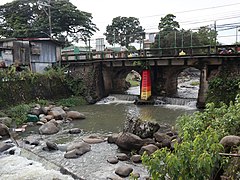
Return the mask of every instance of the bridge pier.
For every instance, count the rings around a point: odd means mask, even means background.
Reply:
[[[197,108],[205,108],[206,99],[207,95],[208,88],[207,73],[207,65],[204,65],[202,69],[201,68],[200,79],[200,85],[198,94],[197,103]]]

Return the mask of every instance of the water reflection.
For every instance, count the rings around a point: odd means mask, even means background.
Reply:
[[[91,105],[75,107],[74,109],[78,111],[83,113],[87,117],[85,120],[73,121],[75,127],[78,127],[90,133],[94,132],[97,133],[106,134],[110,133],[119,132],[123,130],[124,123],[127,117],[131,117],[136,116],[144,120],[149,120],[158,122],[160,124],[166,124],[174,125],[177,117],[183,114],[187,113],[191,113],[196,110],[178,109],[172,109],[167,107],[161,106],[144,105],[138,106],[132,103],[128,103],[121,104],[117,103],[115,104],[113,103],[111,104]]]

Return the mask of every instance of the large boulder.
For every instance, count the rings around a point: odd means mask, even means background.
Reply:
[[[156,142],[156,145],[160,148],[165,148],[163,147],[171,148],[171,142],[172,138],[168,135],[165,133],[156,132],[155,134],[154,132],[154,138]]]
[[[116,174],[122,177],[128,177],[133,170],[133,168],[129,166],[119,166],[115,171]]]
[[[39,133],[42,134],[49,135],[54,134],[58,132],[59,132],[59,128],[57,127],[56,122],[55,124],[52,120],[42,125],[39,129]]]
[[[1,153],[9,149],[14,146],[13,144],[2,142],[0,142],[0,153]]]
[[[123,149],[131,151],[132,150],[138,150],[144,145],[144,141],[138,136],[134,134],[126,132],[122,132],[124,133],[120,133],[116,141],[117,146]]]
[[[107,142],[110,143],[115,143],[119,135],[120,134],[115,133],[107,137]]]
[[[71,145],[67,147],[66,152],[64,156],[66,158],[77,158],[82,155],[91,150],[91,146],[87,143],[83,142],[79,142],[77,143],[71,144]]]
[[[134,117],[130,118],[129,117],[125,123],[124,130],[125,132],[129,132],[138,136],[144,139],[145,138],[152,138],[154,133],[158,131],[160,127],[160,126],[157,122],[141,120],[141,119]]]
[[[0,123],[7,125],[9,127],[10,127],[12,123],[12,119],[9,117],[0,117]]]
[[[158,147],[156,145],[150,144],[149,145],[143,146],[141,148],[139,152],[140,155],[141,153],[141,155],[145,152],[149,155],[150,155],[156,151],[157,149],[158,151]]]
[[[240,144],[240,136],[230,135],[228,136],[226,136],[221,139],[220,144],[222,144],[224,146],[225,152],[229,152],[231,151],[231,147],[235,146],[239,146]]]
[[[2,137],[6,136],[4,137],[10,137],[9,128],[4,124],[0,123],[0,136],[4,136]]]
[[[48,115],[52,115],[54,118],[55,119],[60,120],[65,118],[66,116],[66,112],[60,107],[52,107],[50,111],[49,110]]]
[[[68,118],[71,118],[72,120],[79,119],[85,119],[86,118],[85,115],[77,111],[69,111],[66,113],[66,117]]]

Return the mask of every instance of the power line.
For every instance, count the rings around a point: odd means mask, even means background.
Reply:
[[[233,4],[229,4],[217,6],[208,7],[204,8],[195,9],[182,11],[174,12],[171,14],[179,14],[193,12],[197,11],[208,10],[213,9],[226,7],[231,6],[235,6],[240,4],[240,3],[235,3]],[[163,14],[159,14],[157,15],[145,16],[139,17],[142,18],[146,18],[160,16],[165,15]]]

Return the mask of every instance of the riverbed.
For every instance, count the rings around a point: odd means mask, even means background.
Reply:
[[[116,154],[121,152],[115,144],[110,144],[106,142],[91,145],[91,151],[76,159],[68,159],[64,158],[64,150],[67,145],[73,142],[77,142],[82,141],[82,138],[91,135],[99,136],[105,138],[109,135],[121,132],[128,117],[137,116],[143,120],[154,121],[158,122],[162,128],[173,126],[180,115],[187,113],[192,114],[197,109],[182,106],[170,105],[135,105],[132,100],[118,99],[121,97],[112,95],[108,97],[108,99],[93,105],[78,106],[70,109],[76,110],[82,113],[87,117],[83,120],[78,120],[61,125],[61,131],[53,135],[39,135],[38,130],[39,126],[28,127],[24,133],[20,135],[20,137],[18,141],[21,147],[34,153],[35,154],[27,153],[23,155],[19,154],[20,157],[27,158],[25,161],[34,160],[35,155],[41,158],[32,164],[32,170],[28,168],[24,169],[21,169],[22,179],[32,179],[35,170],[39,168],[39,163],[43,163],[43,167],[50,163],[57,165],[59,167],[63,167],[73,174],[83,179],[98,180],[105,179],[116,176],[115,171],[117,167],[126,164],[127,164],[134,168],[134,172],[139,173],[141,178],[139,179],[144,179],[148,174],[146,168],[140,164],[136,164],[129,161],[125,162],[120,162],[116,164],[111,164],[107,162],[107,158],[116,156]],[[46,145],[46,141],[50,141],[56,143],[60,147],[60,150],[52,152],[48,152],[41,150]],[[53,174],[53,172],[41,169],[41,176],[37,176],[37,179],[51,179],[49,173]],[[23,168],[26,163],[23,159],[18,160],[18,158],[13,156],[14,157],[8,157],[10,162],[15,160],[16,164],[22,164]],[[41,143],[37,146],[32,146],[23,142],[27,139],[37,140]],[[79,128],[83,131],[76,135],[66,133],[67,130],[72,128]],[[3,174],[6,179],[11,179],[14,173],[6,172],[5,173],[0,170],[0,174]],[[7,164],[5,159],[0,157],[0,163],[5,162],[5,169],[11,169],[12,164]],[[71,176],[63,178],[58,174],[58,179],[64,179],[71,178]],[[12,168],[12,171],[17,171],[17,169]]]

